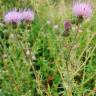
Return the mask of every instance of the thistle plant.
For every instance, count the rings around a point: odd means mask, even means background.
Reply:
[[[72,7],[63,0],[58,1],[44,0],[28,0],[24,1],[14,0],[12,1],[14,5],[11,4],[10,1],[5,0],[5,2],[0,0],[1,6],[0,13],[4,14],[0,19],[0,96],[95,96],[96,94],[96,56],[96,38],[95,40],[96,34],[96,27],[95,29],[96,24],[95,20],[96,15],[92,5],[86,1],[87,2],[75,2]],[[19,2],[25,2],[22,4]],[[12,7],[16,7],[15,9]]]

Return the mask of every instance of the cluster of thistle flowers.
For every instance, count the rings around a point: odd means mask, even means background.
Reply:
[[[4,22],[7,23],[15,23],[16,24],[21,22],[22,21],[33,21],[35,16],[35,13],[31,10],[29,9],[25,10],[27,9],[19,11],[18,11],[15,9],[11,11],[6,14],[5,14],[4,18]],[[92,15],[92,9],[91,5],[85,2],[78,2],[74,4],[72,9],[73,13],[77,18],[77,24],[78,24],[84,21],[84,19],[90,18]],[[64,23],[64,25],[65,31],[69,31],[71,29],[71,25],[72,21],[68,20],[67,19]]]
[[[72,10],[72,11],[74,15],[77,19],[75,20],[77,20],[76,23],[77,26],[80,24],[86,19],[90,18],[92,15],[92,8],[90,4],[85,2],[78,2],[74,4]],[[72,24],[72,20],[67,20],[64,22],[65,34],[65,35],[69,35],[69,33],[68,33],[71,28]]]
[[[34,20],[34,16],[35,16],[34,12],[30,9],[26,9],[18,11],[16,10],[18,9],[13,9],[15,10],[9,11],[9,12],[5,14],[4,18],[4,22],[7,23],[11,23],[15,24],[13,23],[17,24],[21,22],[22,21],[28,22],[27,21],[29,22]]]

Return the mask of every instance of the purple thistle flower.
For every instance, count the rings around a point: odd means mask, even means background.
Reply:
[[[65,28],[63,35],[65,36],[69,36],[71,27],[73,27],[71,25],[71,21],[70,20],[66,20],[65,22],[64,20],[64,30]]]
[[[86,3],[75,3],[73,7],[73,12],[75,16],[80,17],[87,18],[91,17],[92,13],[92,9],[91,5],[90,5]]]
[[[69,31],[71,28],[71,22],[69,20],[65,20],[67,21],[64,21],[64,27],[66,31]]]
[[[22,19],[22,20],[27,21],[33,21],[34,19],[35,14],[34,13],[32,10],[28,9],[28,10],[21,11]]]
[[[13,10],[11,11],[6,14],[5,14],[4,18],[4,22],[7,23],[16,23],[16,24],[20,22],[22,19],[21,13],[19,12],[16,11],[18,10]]]

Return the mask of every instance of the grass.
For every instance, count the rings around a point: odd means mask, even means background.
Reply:
[[[0,19],[0,73],[0,96],[96,96],[96,21],[96,13],[94,12],[92,17],[89,21],[85,21],[80,25],[80,29],[77,35],[76,34],[76,30],[77,26],[73,24],[72,29],[69,36],[65,37],[67,36],[62,35],[64,32],[64,26],[63,24],[64,20],[69,19],[73,19],[75,18],[71,12],[71,8],[72,2],[69,0],[67,2],[63,0],[9,0],[0,0],[0,6],[1,4],[0,11],[1,14]],[[25,23],[21,24],[14,28],[15,27],[10,24],[4,24],[3,21],[3,14],[8,11],[15,7],[19,9],[20,8],[33,8],[33,11],[34,9],[36,13],[35,20],[31,23],[27,24]],[[54,28],[55,25],[58,25],[58,28]]]

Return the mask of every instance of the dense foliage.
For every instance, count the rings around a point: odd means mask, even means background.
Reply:
[[[87,19],[83,18],[77,18],[72,12],[72,1],[70,0],[34,0],[0,0],[0,96],[96,96],[96,11],[94,5],[95,4],[92,4],[93,8],[91,9],[93,10],[91,18]],[[34,11],[35,15],[34,20],[32,21],[21,21],[21,22],[17,24],[13,22],[9,23],[4,22],[4,17],[6,13],[14,9],[15,7],[18,10],[30,9]]]

